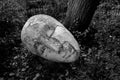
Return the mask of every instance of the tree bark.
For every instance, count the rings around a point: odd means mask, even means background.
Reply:
[[[88,28],[89,25],[95,11],[97,7],[97,5],[98,5],[100,0],[69,0],[68,5],[67,14],[66,12],[66,17],[63,23],[66,28],[72,28],[72,30],[75,29],[73,30],[83,31],[87,28]]]

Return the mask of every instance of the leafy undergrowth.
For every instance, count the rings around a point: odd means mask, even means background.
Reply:
[[[72,32],[81,46],[81,51],[79,60],[73,63],[57,63],[48,61],[38,56],[32,54],[28,51],[27,50],[22,43],[20,37],[21,30],[25,22],[30,16],[41,13],[50,15],[56,18],[60,21],[62,22],[64,17],[65,17],[66,6],[67,2],[64,2],[67,0],[54,0],[58,2],[55,2],[51,0],[29,0],[26,4],[20,0],[20,2],[16,0],[7,0],[3,3],[8,4],[10,5],[4,6],[5,5],[0,6],[0,18],[0,71],[0,80],[120,80],[120,27],[120,6],[117,1],[118,0],[111,0],[101,1],[101,2],[96,11],[94,15],[89,28],[83,33],[78,32],[74,31]],[[35,4],[40,4],[42,3],[44,5],[37,5]],[[29,5],[25,5],[28,4],[29,2]],[[1,0],[0,3],[1,5]],[[1,9],[6,9],[4,10]]]

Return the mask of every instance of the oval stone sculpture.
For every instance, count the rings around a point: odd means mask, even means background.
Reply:
[[[41,14],[37,15],[35,15],[29,18],[25,24],[21,32],[21,39],[24,44],[27,48],[28,50],[34,54],[38,55],[44,58],[45,59],[57,62],[72,62],[77,60],[79,56],[79,51],[80,51],[78,43],[75,39],[73,35],[58,21],[52,17],[47,15]]]

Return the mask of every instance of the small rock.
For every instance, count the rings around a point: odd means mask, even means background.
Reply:
[[[40,75],[38,72],[33,79],[33,80],[37,80],[37,79]]]
[[[0,80],[4,80],[4,78],[0,78]]]
[[[9,76],[14,76],[16,74],[14,73],[10,73]]]
[[[25,71],[26,69],[27,68],[22,68],[21,72],[22,71]]]

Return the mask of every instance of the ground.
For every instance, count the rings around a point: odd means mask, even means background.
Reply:
[[[57,63],[48,61],[42,58],[32,54],[25,48],[21,41],[20,36],[22,28],[27,19],[33,15],[41,13],[50,15],[54,17],[61,22],[64,20],[66,9],[67,0],[28,0],[24,2],[26,0],[3,0],[5,1],[0,1],[0,33],[0,80],[120,80],[120,21],[120,5],[118,1],[116,0],[101,0],[100,5],[98,5],[97,10],[96,10],[90,25],[88,29],[84,32],[83,33],[79,32],[73,31],[69,28],[69,29],[73,34],[74,35],[81,46],[80,59],[73,63]],[[37,5],[40,4],[42,5]]]

